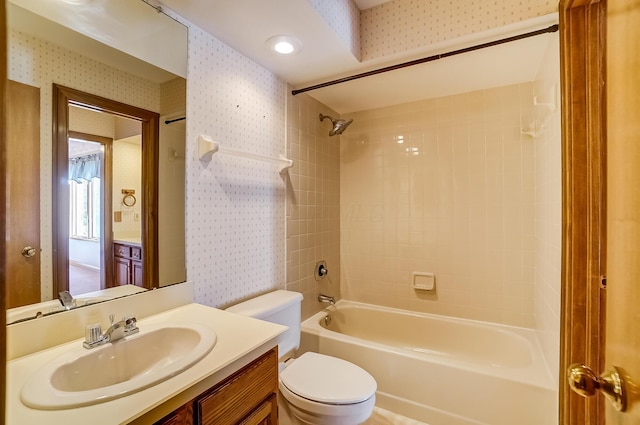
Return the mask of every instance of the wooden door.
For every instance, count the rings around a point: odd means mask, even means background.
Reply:
[[[627,411],[623,413],[615,411],[608,402],[605,408],[605,421],[606,425],[640,424],[640,395],[637,390],[640,380],[640,0],[609,0],[607,8],[607,124],[608,130],[607,195],[607,314],[605,362],[608,367],[615,366],[621,368],[629,395]]]
[[[40,123],[40,89],[12,81],[8,81],[7,93],[8,105],[6,112],[7,121],[6,128],[7,133],[6,156],[7,203],[6,220],[6,260],[7,273],[6,280],[6,307],[11,308],[41,301],[40,286]],[[31,247],[35,250],[25,256],[21,253],[24,247]]]

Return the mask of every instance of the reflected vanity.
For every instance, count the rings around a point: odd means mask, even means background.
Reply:
[[[35,256],[23,256],[7,243],[7,257],[16,256],[14,263],[32,268],[28,272],[7,270],[7,324],[67,310],[58,299],[58,292],[71,289],[74,299],[73,308],[134,294],[149,289],[186,281],[184,253],[184,162],[185,138],[187,27],[142,1],[109,0],[109,13],[104,13],[107,0],[96,0],[84,5],[61,2],[45,2],[30,0],[10,0],[7,5],[8,25],[8,78],[36,89],[39,94],[39,121],[32,124],[39,149],[40,162],[32,165],[40,175],[34,179],[39,186],[40,198],[34,197],[33,227],[40,228],[38,240],[15,240],[16,246],[35,247]],[[53,105],[53,84],[69,87],[106,99],[110,99],[158,114],[155,158],[144,158],[144,140],[137,142],[143,164],[153,163],[156,168],[154,185],[159,188],[155,197],[144,191],[144,181],[135,183],[120,180],[126,169],[142,169],[146,165],[132,165],[126,153],[117,152],[119,140],[124,140],[128,148],[136,144],[128,139],[136,134],[130,115],[106,115],[103,108],[78,103],[77,113],[68,112],[69,121],[64,143],[80,134],[110,140],[102,147],[112,155],[102,155],[102,170],[111,170],[112,176],[102,173],[93,205],[98,211],[94,216],[93,233],[87,234],[87,230],[59,232],[75,218],[57,216],[61,203],[69,203],[69,195],[55,196],[55,185],[69,183],[66,163],[63,172],[56,174],[56,150],[51,130],[57,105]],[[138,255],[155,255],[158,269],[145,288],[135,284],[133,270],[129,281],[116,281],[118,257],[113,247],[123,241],[138,248]],[[85,292],[58,283],[68,280],[70,263],[88,270],[96,283]],[[100,246],[96,261],[71,259],[67,253],[72,245]],[[31,302],[11,302],[13,293],[23,291],[27,281],[32,281],[38,293],[31,294]],[[157,238],[149,240],[144,239],[150,216],[157,216]],[[75,221],[86,228],[89,217],[81,216]],[[157,203],[156,209],[145,209],[152,199]],[[125,196],[135,190],[135,203]],[[129,267],[139,258],[128,257]],[[121,22],[126,28],[114,27],[113,22]],[[89,252],[88,248],[80,248],[80,253]]]

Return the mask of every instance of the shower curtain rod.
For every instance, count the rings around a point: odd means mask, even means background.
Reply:
[[[179,117],[181,118],[177,118],[169,120],[165,120],[164,124],[172,124],[170,123],[181,121],[186,119],[186,117]]]
[[[299,89],[292,90],[292,95],[296,95],[305,92],[338,84],[370,76],[425,63],[456,55],[486,48],[543,34],[557,32],[560,26],[557,23],[546,28],[505,38],[473,46],[427,57],[402,63],[385,67],[370,71],[330,81]]]

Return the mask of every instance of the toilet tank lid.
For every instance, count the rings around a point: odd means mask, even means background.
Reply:
[[[272,292],[253,298],[230,307],[225,310],[227,311],[259,319],[282,310],[297,302],[301,302],[303,298],[302,294],[293,291],[277,290]]]

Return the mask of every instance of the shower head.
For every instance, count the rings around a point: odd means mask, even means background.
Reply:
[[[331,131],[329,132],[329,136],[339,135],[343,133],[348,126],[353,122],[353,118],[347,121],[340,119],[334,119],[327,115],[319,114],[320,121],[322,121],[326,118],[329,118],[331,120],[333,127]]]

